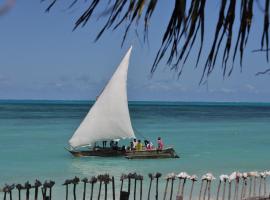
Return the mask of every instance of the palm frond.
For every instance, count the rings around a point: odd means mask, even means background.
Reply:
[[[193,49],[197,38],[200,38],[199,43],[199,48],[195,64],[196,68],[200,62],[202,50],[204,45],[206,3],[212,1],[200,0],[174,0],[174,5],[170,19],[164,32],[160,47],[158,50],[151,69],[152,74],[155,72],[161,60],[166,57],[167,64],[174,70],[176,70],[179,76],[181,75],[186,62],[190,58],[190,54]],[[254,0],[220,0],[219,14],[217,18],[214,35],[211,47],[203,67],[203,73],[200,83],[204,82],[214,69],[216,64],[217,58],[221,57],[221,64],[223,71],[223,77],[230,76],[233,70],[236,57],[239,54],[240,66],[242,70],[244,52],[247,44],[252,23],[253,15]],[[138,26],[143,15],[144,15],[144,42],[148,41],[148,36],[150,21],[157,6],[160,0],[109,0],[107,5],[111,6],[109,12],[108,17],[104,25],[97,35],[95,41],[99,40],[105,31],[110,29],[114,30],[119,28],[125,21],[127,25],[125,29],[122,41],[122,46],[126,39],[128,32],[133,25]],[[256,0],[264,14],[263,30],[260,47],[262,48],[258,51],[265,51],[267,61],[270,59],[268,54],[269,48],[269,0],[265,0],[264,9],[258,0]],[[93,13],[101,3],[101,0],[91,0],[89,5],[75,23],[74,30],[80,26],[83,27],[87,24]],[[235,25],[235,17],[237,13],[236,9],[238,8],[237,3],[240,3],[240,22],[238,28],[236,40],[233,40],[234,33],[233,29]],[[50,1],[49,5],[46,11],[50,11],[58,0],[41,0],[44,1]],[[78,0],[71,0],[70,8],[79,2]],[[228,62],[230,58],[232,63],[228,71]]]

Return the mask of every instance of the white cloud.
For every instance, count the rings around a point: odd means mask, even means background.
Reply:
[[[253,85],[249,84],[246,84],[245,86],[248,90],[253,91],[256,89]]]
[[[5,76],[0,74],[0,85],[11,85],[11,81],[10,78],[9,78]]]
[[[187,91],[187,87],[186,87],[182,84],[177,81],[160,80],[156,81],[149,81],[149,82],[144,84],[142,87],[149,90],[164,91]]]
[[[234,89],[226,88],[221,88],[221,90],[220,91],[224,93],[234,93],[238,90]]]

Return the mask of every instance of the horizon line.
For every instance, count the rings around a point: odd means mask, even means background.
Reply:
[[[265,104],[270,103],[269,101],[208,101],[204,100],[198,101],[188,101],[170,100],[130,100],[127,102],[147,102],[168,103],[242,103],[253,104],[258,103]],[[74,101],[81,102],[86,102],[86,101],[90,102],[94,102],[96,100],[94,99],[10,99],[0,98],[0,102],[7,101],[34,101],[38,102],[45,101],[49,102],[49,101],[68,102],[76,102]]]

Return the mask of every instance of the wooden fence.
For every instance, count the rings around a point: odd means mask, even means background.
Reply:
[[[105,174],[81,179],[77,177],[65,180],[61,185],[66,189],[62,199],[71,200],[84,200],[88,199],[109,200],[113,200],[117,199],[124,200],[132,199],[137,200],[148,200],[152,199],[159,200],[194,200],[256,200],[270,200],[267,181],[267,177],[270,176],[270,172],[266,171],[260,173],[256,172],[242,173],[234,172],[230,175],[222,175],[216,178],[210,173],[203,175],[200,179],[195,175],[191,175],[191,176],[184,172],[177,174],[171,173],[164,176],[160,173],[148,174],[147,178],[136,173],[122,174],[119,181],[119,188],[116,188],[114,175]],[[53,200],[52,191],[55,185],[55,181],[48,180],[44,182],[37,180],[33,183],[27,182],[23,184],[7,184],[0,190],[3,194],[3,199],[6,200],[18,199],[19,200],[23,199],[28,200],[32,199],[36,200],[40,199],[47,200]],[[78,184],[82,188],[80,198],[77,197],[78,189],[77,191]],[[198,194],[194,195],[194,190],[198,185]],[[214,180],[217,187],[213,187]],[[189,187],[186,186],[188,182]]]

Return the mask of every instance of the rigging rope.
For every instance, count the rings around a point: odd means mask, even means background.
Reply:
[[[148,140],[146,137],[135,128],[133,128],[136,134],[142,137],[144,140]]]

